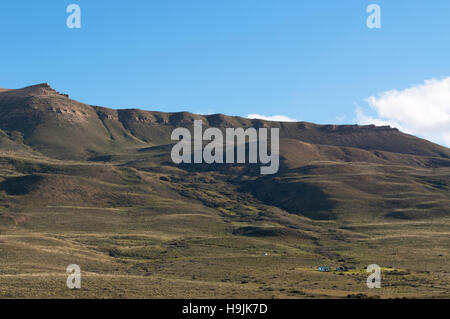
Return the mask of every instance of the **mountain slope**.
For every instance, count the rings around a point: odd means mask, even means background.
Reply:
[[[66,165],[46,164],[26,163],[28,158],[43,162],[66,160],[82,162],[84,167],[94,161],[94,167],[106,167],[113,174],[138,176],[140,181],[134,187],[150,180],[141,173],[170,174],[172,196],[181,194],[204,204],[220,207],[220,203],[203,193],[185,187],[185,174],[217,175],[227,186],[231,181],[262,203],[316,220],[362,218],[389,218],[397,216],[410,219],[425,218],[449,214],[449,186],[450,150],[446,148],[387,127],[348,125],[318,125],[304,122],[296,123],[272,122],[234,117],[219,114],[204,116],[186,112],[168,113],[131,109],[117,110],[83,104],[55,91],[46,83],[21,89],[0,91],[0,148],[9,158],[20,155],[20,160],[12,161],[12,170],[23,177],[9,177],[1,184],[7,195],[22,195],[25,202],[27,198],[43,199],[43,194],[56,187],[61,188],[40,204],[74,203],[82,197],[100,205],[142,205],[145,201],[145,191],[126,195],[116,187],[105,184],[104,189],[109,195],[99,193],[80,173]],[[174,165],[170,159],[171,133],[177,126],[192,129],[194,120],[202,120],[204,128],[213,126],[224,130],[230,127],[276,127],[280,129],[280,169],[278,174],[261,177],[254,165]],[[159,196],[168,191],[161,181],[156,181],[153,190],[161,189]],[[70,201],[66,193],[73,193],[74,189],[83,197],[74,196]],[[22,193],[11,193],[10,189],[20,189],[22,183],[24,188]],[[126,185],[130,182],[126,179],[116,185]],[[36,168],[23,171],[23,166]],[[91,176],[98,175],[94,169]]]
[[[89,298],[125,297],[232,298],[339,298],[357,295],[371,297],[448,297],[449,278],[444,267],[450,262],[450,150],[446,148],[387,127],[268,122],[218,114],[205,116],[186,112],[168,113],[132,109],[118,110],[83,104],[55,91],[45,83],[17,90],[0,89],[0,297]],[[204,128],[213,126],[223,130],[230,127],[276,127],[280,129],[280,169],[277,174],[261,176],[257,165],[233,164],[174,164],[170,158],[172,130],[178,127],[192,128],[195,119],[202,119]],[[383,285],[390,289],[367,290],[365,266],[376,263],[383,267]],[[83,273],[83,290],[75,291],[65,288],[67,264],[79,264]],[[351,267],[349,272],[317,273],[316,268],[321,265]]]
[[[206,116],[197,115],[186,112],[166,113],[132,109],[116,110],[83,104],[70,99],[67,95],[58,93],[45,83],[16,90],[0,91],[0,129],[9,134],[22,135],[25,144],[51,157],[63,159],[84,159],[96,155],[116,153],[132,148],[170,144],[170,133],[177,127],[191,128],[194,120],[202,120],[205,128],[213,126],[222,129],[229,127],[276,127],[280,129],[280,138],[300,141],[308,144],[356,148],[366,150],[375,150],[394,153],[443,158],[450,159],[450,150],[427,141],[400,132],[396,129],[384,127],[349,125],[317,125],[305,122],[295,123],[271,122],[260,120],[253,120],[219,114]]]

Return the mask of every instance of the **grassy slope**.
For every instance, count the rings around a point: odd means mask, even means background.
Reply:
[[[46,88],[38,87],[39,92],[28,110],[12,116],[4,107],[15,104],[0,95],[2,117],[39,119],[33,132],[2,124],[0,170],[0,296],[9,298],[26,297],[106,297],[281,297],[288,298],[343,297],[360,293],[370,296],[393,297],[450,297],[450,274],[446,268],[450,260],[450,221],[448,149],[386,129],[373,130],[350,127],[317,126],[309,123],[279,124],[284,137],[281,144],[282,164],[280,174],[263,178],[242,166],[211,170],[204,167],[177,167],[171,164],[168,155],[171,146],[164,146],[172,127],[191,123],[200,116],[184,113],[171,114],[133,110],[117,111],[96,107],[84,121],[52,111],[47,112],[48,107],[65,109],[57,102],[63,99],[67,110],[80,111],[89,106],[70,103],[62,96],[55,97]],[[227,126],[267,126],[267,122],[215,115],[203,118],[208,125]],[[383,289],[367,290],[365,267],[375,262],[383,267]],[[65,287],[67,264],[79,264],[82,269],[82,290],[72,292]],[[338,266],[343,264],[356,268],[348,273],[319,273],[315,270],[318,265]],[[29,91],[14,93],[21,98],[30,96]],[[387,134],[393,140],[380,145]],[[391,152],[396,143],[401,143],[396,152]],[[39,116],[24,116],[28,112]]]

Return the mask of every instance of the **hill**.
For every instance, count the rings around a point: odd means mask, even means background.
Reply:
[[[169,113],[131,109],[119,110],[77,102],[44,83],[20,89],[0,89],[0,297],[201,297],[344,297],[361,293],[371,296],[392,297],[448,297],[449,276],[443,267],[449,262],[450,202],[450,149],[387,127],[348,125],[320,125],[304,122],[275,122],[222,115],[199,115],[186,112]],[[219,165],[195,164],[176,165],[170,160],[171,132],[178,127],[192,128],[194,120],[202,120],[204,127],[280,128],[280,169],[277,174],[261,176],[254,165],[236,164]],[[85,287],[78,293],[65,288],[65,268],[72,263],[79,264],[87,277]],[[365,286],[365,266],[375,262],[384,268],[386,290],[372,291]],[[317,274],[317,265],[343,265],[354,267],[349,273]],[[157,288],[148,291],[146,284]]]

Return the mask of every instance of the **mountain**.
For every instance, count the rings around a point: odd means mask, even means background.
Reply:
[[[0,89],[0,244],[9,260],[1,268],[0,273],[16,275],[13,283],[0,275],[0,287],[5,282],[12,296],[47,296],[43,288],[56,289],[51,282],[34,281],[29,291],[20,288],[21,276],[36,270],[33,264],[45,257],[48,263],[37,267],[44,275],[73,263],[64,248],[78,258],[85,268],[99,276],[113,272],[129,278],[137,286],[126,286],[127,296],[182,296],[187,287],[195,290],[195,296],[205,296],[201,289],[206,285],[222,298],[234,289],[239,296],[339,296],[365,288],[357,285],[364,273],[353,273],[331,287],[329,281],[316,278],[310,271],[320,264],[347,263],[359,269],[375,261],[391,267],[387,276],[408,281],[409,276],[421,276],[428,281],[449,261],[448,236],[450,229],[450,149],[401,132],[396,128],[352,125],[320,125],[304,122],[275,122],[222,115],[199,115],[186,112],[169,113],[131,109],[117,110],[78,102],[44,84],[18,89]],[[280,128],[280,169],[277,174],[261,176],[255,165],[235,164],[174,164],[170,157],[172,131],[179,126],[192,129],[194,120],[202,120],[204,129],[214,127],[224,130],[230,127]],[[415,287],[411,284],[388,292],[384,296],[423,296],[428,293],[442,297],[439,287]],[[164,287],[161,293],[153,295],[137,288],[143,278]],[[292,286],[298,274],[308,279],[301,293],[295,293]],[[98,296],[102,287],[97,283],[82,296]],[[261,265],[262,252],[271,252]],[[244,275],[243,268],[252,269],[252,275]],[[167,290],[170,285],[175,286],[173,295]],[[69,292],[60,290],[61,295],[70,297]],[[118,296],[114,291],[104,296]]]
[[[88,105],[69,99],[68,95],[58,93],[47,84],[40,84],[21,89],[0,91],[0,128],[5,132],[15,132],[23,137],[25,144],[46,155],[62,159],[85,159],[94,154],[104,154],[126,149],[167,144],[171,143],[170,134],[177,127],[191,127],[194,120],[202,120],[204,127],[217,127],[221,129],[229,127],[275,127],[280,129],[280,138],[285,140],[289,145],[286,149],[302,147],[307,144],[356,148],[369,151],[381,151],[393,153],[443,158],[450,159],[450,150],[432,143],[400,132],[396,129],[385,127],[350,125],[318,125],[304,122],[294,123],[272,122],[234,117],[219,114],[204,116],[186,112],[172,113],[145,111],[134,109],[115,110],[102,107]],[[297,146],[291,145],[297,141]]]

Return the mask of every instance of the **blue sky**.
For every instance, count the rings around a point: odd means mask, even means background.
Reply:
[[[220,113],[243,116],[248,114],[283,115],[299,120],[320,123],[356,123],[356,107],[362,108],[367,116],[377,117],[376,110],[367,105],[366,98],[393,89],[402,90],[430,79],[450,76],[450,41],[446,38],[450,31],[450,0],[421,1],[301,0],[210,0],[168,1],[136,0],[124,1],[78,0],[30,1],[16,0],[0,3],[0,31],[2,48],[0,52],[0,87],[13,88],[44,82],[78,100],[90,104],[119,108],[135,107],[152,110],[171,111],[185,110],[198,113]],[[66,7],[75,2],[81,7],[82,29],[68,29]],[[382,29],[368,29],[366,7],[374,2],[381,7]]]

